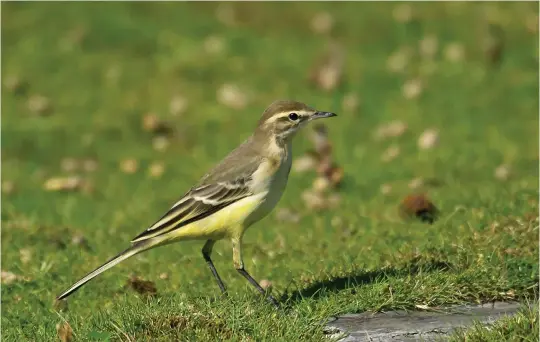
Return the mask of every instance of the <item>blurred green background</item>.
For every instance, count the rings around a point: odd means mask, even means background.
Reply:
[[[51,341],[66,333],[62,324],[69,322],[76,340],[324,340],[321,322],[328,315],[501,300],[536,300],[538,280],[538,5],[534,3],[331,3],[317,2],[279,3],[148,3],[58,3],[2,3],[2,338],[7,341]],[[245,266],[257,280],[267,279],[289,309],[281,315],[273,311],[233,269],[229,242],[217,243],[213,258],[232,296],[222,299],[200,254],[201,242],[190,242],[163,247],[132,258],[92,281],[69,299],[69,307],[54,306],[54,297],[77,279],[124,248],[132,237],[144,230],[215,163],[249,135],[265,107],[276,99],[293,99],[340,115],[326,123],[334,162],[345,171],[342,186],[329,192],[335,203],[331,208],[316,211],[303,193],[312,187],[317,172],[292,172],[287,191],[275,212],[246,233]],[[404,196],[425,192],[442,213],[433,225],[399,216],[398,207]],[[538,340],[538,313],[533,313],[501,330],[471,334],[471,338],[500,340],[513,335]],[[156,284],[157,296],[142,295],[124,286],[131,273]],[[300,157],[312,147],[309,128],[295,139],[295,157]]]

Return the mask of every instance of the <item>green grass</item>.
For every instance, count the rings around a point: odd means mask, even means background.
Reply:
[[[469,329],[464,331],[458,331],[451,337],[451,341],[529,341],[533,342],[538,340],[538,336],[531,332],[538,332],[539,328],[538,321],[538,312],[537,307],[533,309],[523,309],[513,316],[509,317],[505,317],[496,322],[492,325],[487,327],[477,323]]]
[[[393,20],[394,3],[287,3],[235,3],[239,24],[230,28],[216,19],[214,3],[4,3],[2,7],[2,81],[15,74],[28,85],[17,93],[2,87],[2,180],[12,182],[15,191],[2,194],[2,269],[28,278],[2,285],[2,340],[56,341],[56,324],[67,319],[77,340],[262,340],[324,340],[321,322],[330,315],[498,300],[537,300],[538,272],[538,34],[526,27],[539,14],[535,3],[411,3],[415,20],[405,24]],[[279,208],[289,208],[301,214],[301,223],[279,222],[274,213],[246,233],[245,266],[256,279],[269,279],[286,308],[279,313],[262,300],[232,266],[230,243],[220,242],[215,246],[214,261],[229,289],[229,298],[222,298],[200,254],[201,242],[189,242],[156,249],[130,259],[92,281],[69,299],[68,310],[55,311],[53,298],[74,281],[127,246],[130,239],[150,225],[212,165],[249,135],[264,107],[277,98],[293,98],[340,115],[327,123],[336,161],[346,170],[339,208],[316,212],[306,209],[300,193],[312,184],[314,173],[293,173]],[[343,85],[328,93],[307,82],[308,69],[324,51],[327,39],[310,31],[310,18],[323,9],[335,17],[334,35],[347,47]],[[402,198],[412,191],[406,185],[415,177],[437,180],[424,188],[442,214],[433,225],[400,219],[397,209]],[[42,189],[47,178],[66,174],[59,165],[65,157],[96,158],[100,167],[94,172],[81,174],[95,189],[89,192],[49,192]],[[152,146],[152,136],[141,128],[142,117],[150,111],[171,123],[177,132],[168,149],[157,153]],[[487,62],[482,48],[488,16],[504,30],[505,44],[500,66]],[[223,83],[234,83],[246,91],[250,99],[246,107],[237,111],[217,102],[216,91]],[[509,321],[524,340],[538,340],[538,314],[524,314]],[[372,138],[378,126],[396,118],[408,124],[405,135],[380,142]],[[145,297],[123,287],[132,272],[157,284],[158,295]],[[410,63],[401,74],[387,70],[387,56],[405,46],[414,52]],[[510,329],[502,325],[493,333],[475,328],[466,338],[473,341],[512,339]],[[418,43],[425,35],[437,36],[439,49],[430,63],[418,55]],[[28,98],[40,93],[52,101],[50,116],[35,115],[27,107]],[[421,150],[416,146],[419,135],[431,126],[440,130],[440,143],[431,150]],[[419,76],[425,88],[418,98],[406,99],[400,90],[404,82]],[[444,48],[455,41],[464,46],[465,59],[453,63],[444,57]],[[170,99],[179,93],[188,100],[188,109],[180,116],[169,115]],[[202,43],[210,34],[222,38],[226,46],[222,53],[209,54]],[[352,93],[361,97],[360,109],[350,113],[341,106],[344,95]],[[129,175],[119,169],[120,160],[128,158],[139,160],[139,171]],[[296,157],[310,148],[307,130],[295,140]],[[165,163],[165,173],[159,178],[148,177],[148,166],[157,161]],[[509,164],[512,172],[507,181],[498,180],[493,173],[500,164]],[[380,161],[385,150],[395,143],[402,152],[391,162]],[[75,234],[84,234],[89,250],[70,242]],[[21,261],[21,248],[31,252],[31,261]],[[380,190],[382,183],[393,187],[386,196]]]

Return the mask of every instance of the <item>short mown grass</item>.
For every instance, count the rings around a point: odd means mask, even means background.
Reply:
[[[2,270],[23,277],[2,284],[2,341],[57,341],[57,323],[69,322],[76,340],[168,341],[173,340],[270,340],[275,341],[324,340],[323,323],[328,317],[344,313],[432,307],[499,300],[537,301],[538,282],[538,7],[533,3],[299,3],[158,3],[3,3],[2,13]],[[287,208],[301,215],[300,223],[279,220],[274,213],[246,233],[245,266],[257,280],[267,279],[285,307],[278,312],[261,299],[233,267],[229,242],[220,242],[215,246],[214,261],[229,289],[230,297],[222,298],[200,254],[201,242],[188,242],[155,249],[128,260],[92,281],[69,299],[67,308],[53,305],[55,296],[89,271],[129,245],[129,240],[154,222],[184,192],[215,163],[249,135],[264,108],[275,99],[292,98],[340,115],[326,122],[333,147],[333,157],[345,172],[339,207],[320,211],[308,210],[300,195],[315,180],[315,172],[291,174],[289,186],[277,210]],[[311,19],[323,10],[334,17],[333,36],[347,49],[342,84],[327,93],[307,81],[311,65],[325,52],[328,37],[311,31]],[[537,311],[518,315],[489,331],[479,327],[454,336],[455,340],[496,341],[521,336],[522,340],[538,340]],[[406,194],[424,191],[441,211],[433,225],[401,218],[397,207]],[[166,150],[156,150],[141,123],[146,113],[153,113],[173,126],[175,134]],[[76,173],[93,187],[69,192],[44,191],[46,179]],[[215,94],[222,84],[235,84],[247,95],[247,106],[236,109],[219,102]],[[403,135],[380,141],[372,137],[379,126],[398,119],[409,127]],[[124,286],[132,273],[156,284],[155,296],[142,295]],[[94,159],[98,167],[94,172],[68,171],[60,166],[65,158]],[[484,45],[490,43],[489,22],[503,31],[500,62],[492,50],[485,52]],[[407,47],[411,54],[402,71],[395,72],[388,68],[389,56]],[[424,151],[416,145],[421,133],[430,128],[438,130],[438,144]],[[295,155],[300,156],[311,148],[307,130],[296,138]],[[419,52],[422,39],[435,36],[435,54],[428,59]],[[403,95],[403,84],[420,78],[421,94],[411,98]],[[181,95],[188,105],[180,115],[170,115],[170,100]],[[216,36],[224,48],[212,54],[205,46],[208,36]],[[35,102],[38,94],[50,100],[49,112],[41,116]],[[124,159],[135,159],[139,164],[134,173],[125,173],[119,166]],[[150,177],[148,167],[157,162],[165,167],[162,177]],[[217,18],[228,15],[225,5],[236,14],[236,24],[230,26]],[[344,97],[358,96],[359,108],[352,110],[342,104]],[[389,162],[381,158],[391,146],[398,146],[399,154]],[[410,190],[409,183],[419,177],[425,180],[422,188]],[[408,5],[413,17],[404,23],[394,18],[406,16]],[[87,243],[73,243],[73,237],[82,236]]]

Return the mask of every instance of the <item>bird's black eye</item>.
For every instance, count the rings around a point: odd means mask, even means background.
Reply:
[[[297,113],[290,113],[289,115],[289,119],[293,121],[299,120],[298,119],[299,117]]]

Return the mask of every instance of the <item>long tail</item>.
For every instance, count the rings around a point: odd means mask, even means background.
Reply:
[[[132,246],[111,259],[104,264],[88,274],[74,284],[60,295],[56,298],[59,300],[63,299],[67,297],[76,291],[85,284],[103,272],[107,270],[130,257],[135,255],[148,249],[153,247],[157,244],[156,241],[148,240],[132,245]]]

